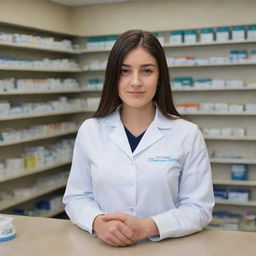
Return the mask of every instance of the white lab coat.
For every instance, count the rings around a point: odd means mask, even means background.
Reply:
[[[210,165],[207,150],[201,133],[196,125],[183,119],[171,120],[163,116],[156,106],[156,116],[148,128],[134,152],[132,153],[123,125],[120,118],[119,109],[107,117],[101,118],[91,118],[86,120],[79,129],[75,144],[72,165],[63,201],[66,205],[65,209],[72,222],[91,233],[94,219],[98,214],[121,212],[141,218],[150,217],[155,221],[160,233],[159,237],[149,238],[153,240],[159,240],[169,237],[177,237],[187,235],[199,231],[211,221],[214,202]]]

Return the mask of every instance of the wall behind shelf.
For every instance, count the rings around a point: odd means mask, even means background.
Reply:
[[[237,25],[242,24],[255,24],[255,19],[256,7],[255,0],[189,0],[143,0],[133,2],[99,5],[94,5],[77,8],[73,8],[72,12],[71,21],[75,33],[81,35],[99,35],[121,33],[127,29],[136,28],[142,28],[146,30],[155,31],[172,30],[177,29],[198,28],[210,26]]]
[[[18,25],[55,32],[72,34],[73,30],[71,25],[70,20],[71,9],[67,7],[52,3],[50,1],[42,0],[1,0],[0,7],[0,22],[11,24]]]
[[[145,0],[123,3],[92,5],[72,8],[63,6],[44,0],[1,0],[0,17],[0,22],[30,27],[44,30],[81,36],[88,36],[114,34],[118,34],[128,29],[135,28],[141,28],[152,31],[158,31],[204,27],[213,26],[248,24],[255,24],[255,19],[256,7],[255,0],[193,0],[189,1],[185,0]]]

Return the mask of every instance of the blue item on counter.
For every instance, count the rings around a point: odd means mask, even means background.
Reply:
[[[15,228],[12,223],[13,218],[5,216],[0,216],[0,242],[8,241],[14,239],[16,237],[16,233]]]

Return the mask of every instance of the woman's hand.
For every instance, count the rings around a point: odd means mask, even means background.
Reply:
[[[154,221],[150,218],[138,218],[122,213],[116,213],[114,214],[107,214],[103,216],[102,215],[102,220],[109,222],[110,221],[120,221],[124,224],[133,232],[132,236],[128,238],[131,239],[135,242],[146,238],[151,236],[155,236],[159,235],[159,232],[157,227]]]
[[[104,220],[104,215],[98,215],[95,219],[93,225],[93,229],[96,233],[99,238],[106,243],[111,245],[114,246],[126,246],[130,245],[134,243],[135,242],[131,239],[134,235],[131,229],[128,227],[122,222],[118,220]]]

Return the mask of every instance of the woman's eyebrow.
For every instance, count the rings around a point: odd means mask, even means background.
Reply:
[[[156,67],[156,65],[149,63],[150,64],[145,64],[139,66],[141,67],[148,67],[149,66]],[[131,67],[131,65],[126,64],[122,64],[122,66],[129,67]]]

